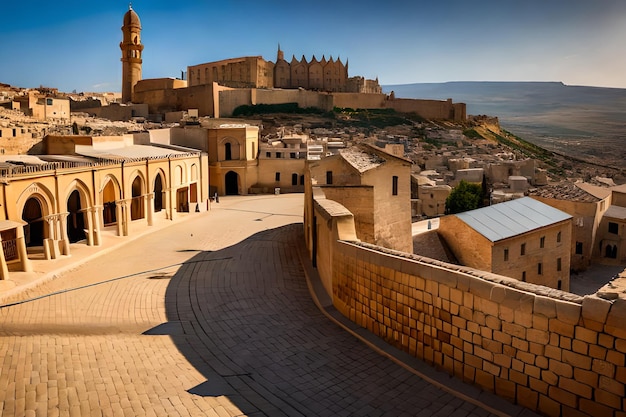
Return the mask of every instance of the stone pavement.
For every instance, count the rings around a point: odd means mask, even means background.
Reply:
[[[0,417],[9,416],[383,416],[442,416],[533,415],[528,412],[455,380],[393,349],[337,314],[322,293],[314,271],[303,255],[302,195],[224,197],[211,210],[154,230],[123,244],[106,244],[101,257],[72,248],[73,260],[55,264],[64,274],[47,271],[41,275],[52,278],[33,287],[31,277],[18,277],[20,283],[0,305]]]

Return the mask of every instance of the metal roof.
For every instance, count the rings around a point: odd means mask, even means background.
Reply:
[[[522,234],[566,220],[572,217],[568,214],[529,197],[517,199],[466,212],[455,215],[490,241],[495,242]]]

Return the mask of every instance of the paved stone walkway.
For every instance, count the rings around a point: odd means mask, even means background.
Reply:
[[[83,265],[28,292],[28,297],[40,297],[31,301],[5,300],[0,312],[0,416],[383,416],[486,416],[490,413],[435,386],[375,351],[330,320],[314,305],[298,255],[302,247],[302,195],[221,199],[211,212],[200,214],[140,238]],[[461,384],[461,390],[476,391]]]

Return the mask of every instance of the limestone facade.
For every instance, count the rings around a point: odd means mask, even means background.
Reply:
[[[454,215],[441,217],[438,232],[445,240],[459,262],[463,265],[520,280],[561,290],[569,291],[571,229],[571,216],[529,198],[524,198]],[[546,222],[539,224],[526,222],[526,218],[546,218],[547,211],[554,212]],[[500,226],[505,223],[513,225],[511,234]],[[492,229],[501,229],[492,234]]]
[[[70,103],[68,98],[47,94],[41,93],[37,91],[28,91],[27,95],[16,96],[13,100],[13,109],[22,111],[25,115],[30,116],[38,120],[44,121],[48,120],[69,123],[70,117]]]
[[[328,199],[345,206],[354,216],[357,237],[363,241],[402,251],[412,252],[410,192],[410,161],[390,154],[371,145],[359,145],[341,150],[338,154],[324,158],[318,161],[308,161],[308,168],[312,181]]]

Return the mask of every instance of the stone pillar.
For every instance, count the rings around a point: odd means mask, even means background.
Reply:
[[[173,195],[175,191],[174,190],[176,189],[171,188],[166,190],[167,192],[167,211],[169,220],[173,220],[174,218],[174,200]]]
[[[56,231],[55,226],[55,215],[44,216],[44,220],[47,222],[48,230],[48,238],[44,239],[43,246],[44,244],[44,253],[46,260],[55,259],[58,257],[58,248],[55,242]]]
[[[132,203],[132,199],[126,199],[122,201],[123,213],[122,212],[123,220],[123,226],[122,228],[123,232],[123,236],[128,236],[130,227],[131,219],[130,206]]]
[[[144,205],[146,216],[148,226],[152,226],[153,224],[153,204],[154,194],[150,193],[143,196],[144,201]]]
[[[93,246],[93,230],[94,226],[93,221],[93,213],[94,209],[92,208],[86,208],[88,209],[81,210],[81,215],[82,215],[87,218],[86,233],[87,245],[89,246]]]
[[[116,219],[117,235],[119,236],[123,236],[123,221],[124,223],[123,214],[123,203],[120,199],[115,201],[116,207]]]
[[[57,220],[58,225],[59,235],[61,247],[61,254],[69,256],[70,254],[70,243],[69,238],[67,234],[67,220],[69,213],[68,212],[64,213],[60,213],[58,216],[58,222]]]
[[[28,256],[24,233],[24,229],[22,225],[16,228],[16,244],[20,260],[21,270],[25,272],[32,272],[32,265],[30,260]]]
[[[0,248],[0,280],[8,280],[9,278],[9,273],[3,248]],[[0,235],[0,245],[2,242],[1,236]]]
[[[103,208],[100,206],[95,206],[90,209],[90,216],[92,216],[93,236],[93,243],[96,247],[101,245],[100,226],[101,225],[100,220],[99,214]]]

